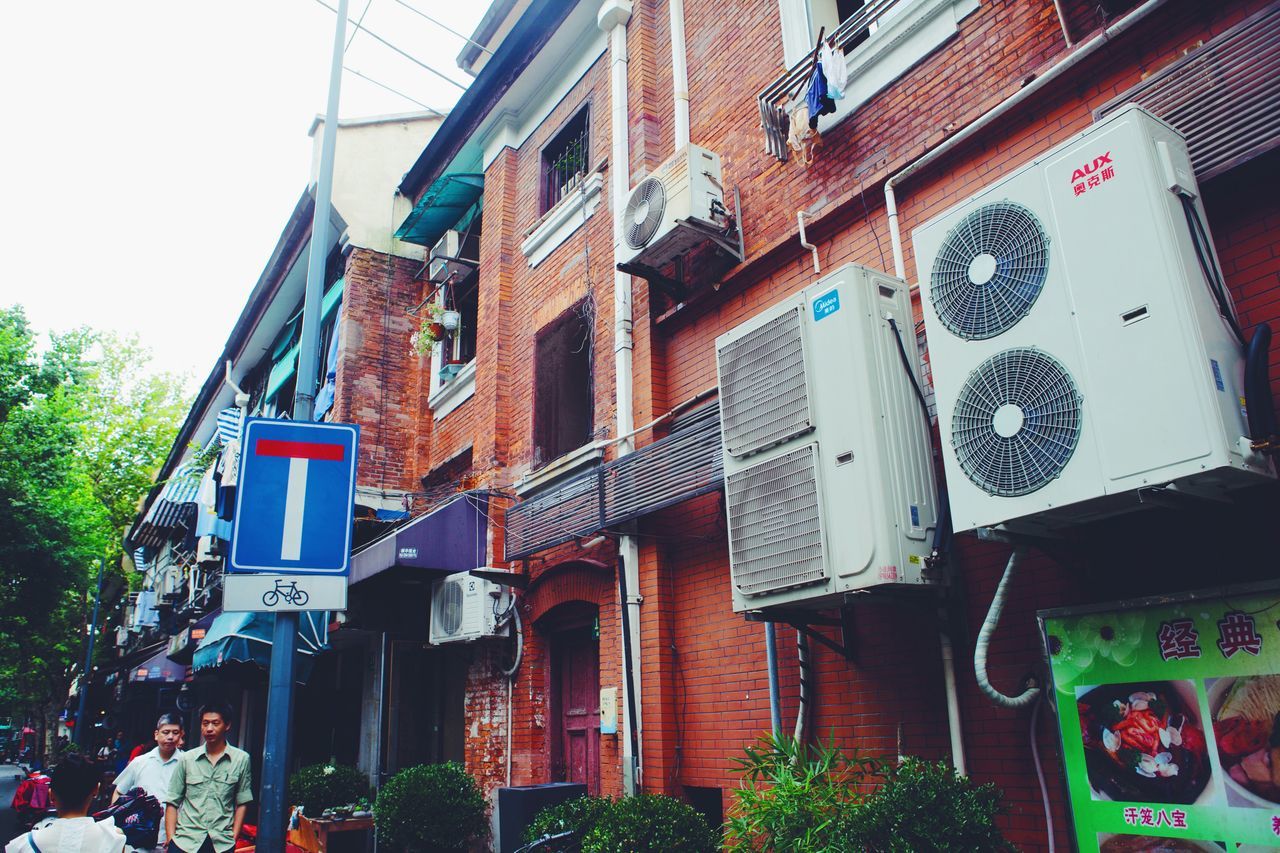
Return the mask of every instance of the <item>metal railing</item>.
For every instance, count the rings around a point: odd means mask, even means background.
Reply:
[[[765,150],[781,161],[789,159],[787,141],[790,129],[790,106],[795,99],[804,97],[814,64],[818,45],[803,58],[762,90],[757,95],[762,128],[765,136]],[[841,24],[831,35],[838,49],[848,53],[864,41],[880,22],[901,0],[871,0]]]
[[[548,210],[556,204],[565,196],[578,187],[588,171],[589,139],[588,140],[589,125],[584,115],[581,130],[566,140],[564,146],[554,158],[546,162],[544,177],[544,210]]]
[[[518,559],[648,514],[720,488],[723,482],[719,406],[712,404],[690,413],[676,423],[671,434],[635,451],[550,487],[547,491],[511,507],[506,514],[505,554],[508,560]]]

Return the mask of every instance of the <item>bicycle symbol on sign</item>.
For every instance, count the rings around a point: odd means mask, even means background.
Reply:
[[[310,595],[304,590],[298,589],[296,580],[285,583],[277,578],[274,582],[274,588],[264,593],[262,597],[263,604],[268,607],[275,607],[283,599],[286,603],[300,607],[306,605]]]

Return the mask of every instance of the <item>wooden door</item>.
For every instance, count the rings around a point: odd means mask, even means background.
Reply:
[[[561,632],[555,635],[552,642],[552,676],[555,694],[557,716],[554,743],[553,768],[558,781],[580,782],[587,784],[589,794],[600,795],[600,748],[599,663],[598,640],[590,626]]]

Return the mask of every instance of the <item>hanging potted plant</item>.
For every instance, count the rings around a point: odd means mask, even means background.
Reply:
[[[439,321],[444,330],[451,333],[455,331],[459,328],[461,316],[459,311],[453,310],[441,310],[439,317]]]
[[[435,344],[444,338],[447,333],[446,327],[442,321],[442,316],[445,312],[442,306],[436,303],[431,303],[423,307],[420,317],[420,324],[418,330],[411,336],[411,343],[418,355],[426,355],[430,353]]]

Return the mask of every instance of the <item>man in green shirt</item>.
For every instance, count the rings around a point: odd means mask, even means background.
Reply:
[[[203,746],[183,753],[175,770],[166,797],[166,834],[169,853],[223,853],[233,850],[243,822],[247,805],[252,799],[249,754],[225,742],[231,722],[231,713],[228,707],[215,703],[200,709],[200,724]]]

